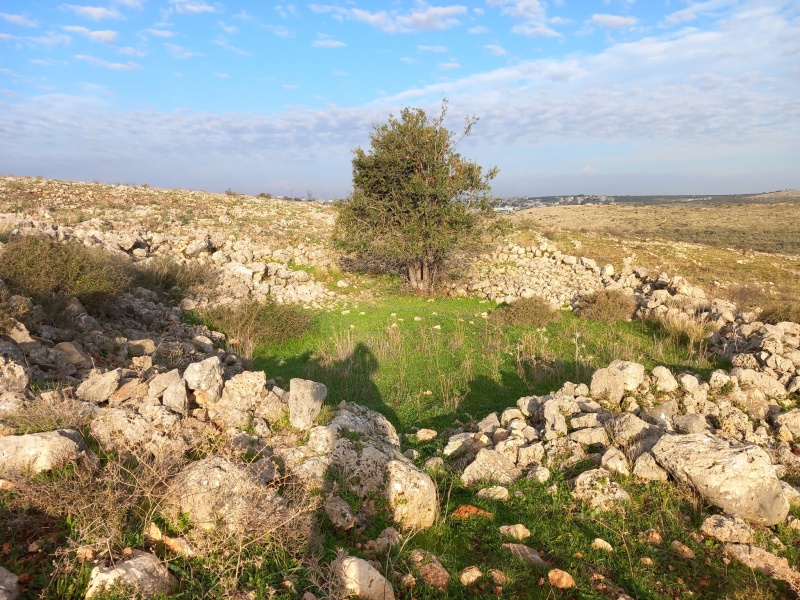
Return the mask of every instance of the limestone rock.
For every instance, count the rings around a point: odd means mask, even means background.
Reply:
[[[690,485],[709,501],[730,514],[736,514],[745,519],[759,524],[773,525],[783,521],[788,513],[789,506],[783,494],[781,485],[769,456],[763,449],[755,446],[733,447],[721,437],[699,434],[665,435],[651,451],[660,465],[679,481]]]
[[[0,567],[0,600],[15,600],[19,597],[18,576],[14,574],[2,567]]]
[[[727,542],[749,544],[753,542],[753,532],[749,525],[736,515],[711,515],[705,519],[701,526],[701,533],[707,537],[723,542]]]
[[[468,566],[461,571],[459,575],[459,579],[460,583],[464,586],[469,586],[475,583],[480,580],[483,576],[483,574],[477,566]]]
[[[658,464],[651,453],[645,452],[637,458],[634,464],[633,475],[639,479],[646,481],[668,481],[668,473],[662,468]]]
[[[479,490],[476,494],[477,497],[487,499],[502,501],[505,501],[509,499],[509,492],[507,488],[502,486],[491,486]]]
[[[290,380],[289,405],[289,411],[291,426],[301,430],[307,430],[311,428],[315,419],[320,411],[327,394],[327,387],[320,383],[294,378]]]
[[[590,546],[594,549],[604,551],[609,553],[613,552],[613,547],[606,541],[600,538],[595,538]]]
[[[545,467],[541,466],[534,466],[530,470],[526,476],[527,479],[539,482],[540,483],[546,483],[550,478],[551,473],[549,469]]]
[[[677,381],[672,373],[668,368],[659,365],[652,370],[652,375],[655,380],[656,389],[660,392],[670,393],[678,389],[679,386]]]
[[[462,482],[465,486],[470,486],[482,481],[490,481],[505,485],[512,483],[522,477],[522,471],[506,457],[496,451],[485,448],[479,451],[475,459],[464,471],[461,476]]]
[[[576,583],[570,574],[560,569],[553,569],[548,572],[548,579],[552,586],[561,589],[568,589],[576,587]]]
[[[391,583],[364,559],[344,555],[337,558],[332,565],[332,571],[344,589],[344,597],[352,595],[364,600],[394,600],[395,597]]]
[[[626,457],[620,450],[614,447],[610,447],[603,455],[601,459],[601,463],[602,467],[610,471],[619,475],[626,476],[630,475],[629,465]]]
[[[29,382],[29,376],[24,366],[16,362],[12,358],[7,358],[0,354],[0,393],[5,392],[19,392],[25,389]]]
[[[528,528],[521,524],[517,524],[513,525],[500,526],[499,530],[502,535],[514,538],[521,541],[530,537],[531,533]]]
[[[54,431],[15,436],[8,436],[0,437],[0,476],[5,477],[16,475],[31,475],[58,468],[73,461],[92,455],[79,431],[68,429],[59,429]]]
[[[429,552],[419,549],[414,549],[409,556],[409,562],[414,565],[417,569],[423,582],[428,586],[444,590],[448,587],[450,580],[450,575],[437,557]]]
[[[547,562],[543,560],[537,551],[523,544],[511,543],[505,543],[501,546],[515,557],[530,563],[536,566],[542,567],[547,566]]]
[[[191,364],[186,369],[184,373],[184,379],[188,388],[194,392],[195,400],[200,407],[206,407],[216,402],[220,399],[223,387],[223,369],[219,357],[214,356],[200,362]]]
[[[643,365],[631,361],[615,360],[610,363],[608,368],[616,370],[620,372],[622,376],[624,390],[629,392],[637,389],[644,380],[645,370]]]
[[[575,479],[575,485],[572,493],[574,498],[585,503],[593,510],[597,509],[604,510],[610,509],[619,503],[630,501],[630,495],[617,483],[611,480],[611,474],[606,469],[600,468],[584,472]]]
[[[173,369],[171,371],[157,375],[149,382],[148,395],[155,398],[161,397],[165,390],[172,384],[181,380],[181,379],[178,369]]]
[[[224,429],[232,427],[242,429],[247,427],[252,417],[251,412],[255,404],[261,400],[266,393],[266,374],[262,371],[247,371],[236,375],[226,382],[220,400],[209,408],[209,418],[215,423]]]
[[[407,529],[418,528],[424,528],[430,526],[438,513],[437,498],[437,488],[430,476],[423,472],[409,461],[396,459],[388,462],[385,469],[386,477],[386,496],[393,520]]]
[[[740,385],[744,384],[748,384],[762,391],[766,396],[777,398],[785,397],[787,394],[786,388],[776,379],[774,379],[765,373],[751,369],[736,368],[731,371],[731,375],[737,377]]]
[[[167,569],[155,555],[138,550],[133,550],[131,557],[123,561],[119,561],[111,566],[97,566],[92,569],[88,588],[85,598],[90,598],[118,583],[132,585],[145,599],[161,593],[169,594],[177,584],[177,580]]]
[[[183,379],[179,379],[168,386],[163,392],[162,402],[164,406],[176,413],[185,416],[188,414],[188,407],[189,401],[185,382]]]
[[[88,402],[99,403],[105,402],[118,388],[121,376],[121,372],[118,368],[103,374],[94,375],[83,381],[76,390],[76,396],[80,399]]]
[[[750,568],[759,571],[772,577],[787,582],[796,594],[800,594],[800,572],[790,566],[787,560],[755,546],[743,544],[728,543],[724,546],[726,553]]]
[[[355,525],[356,520],[348,503],[340,497],[331,494],[326,500],[324,504],[324,509],[335,528],[345,531],[350,529]]]

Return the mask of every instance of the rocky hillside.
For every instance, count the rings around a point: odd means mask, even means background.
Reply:
[[[462,281],[454,282],[448,293],[509,302],[537,295],[569,310],[600,289],[634,298],[635,318],[705,328],[710,350],[731,360],[732,369],[717,369],[708,377],[618,359],[593,373],[588,384],[565,383],[547,394],[521,397],[513,406],[440,431],[424,428],[402,436],[384,415],[359,405],[357,398],[330,406],[325,381],[279,381],[246,366],[221,333],[187,320],[187,309],[254,298],[338,310],[367,292],[361,276],[340,273],[326,243],[333,216],[327,207],[237,196],[8,178],[2,178],[0,230],[7,244],[26,236],[44,236],[63,244],[72,239],[135,263],[168,260],[188,268],[199,263],[217,276],[173,305],[143,286],[121,293],[112,310],[92,314],[74,297],[64,308],[69,326],[53,325],[46,307],[0,283],[0,514],[8,517],[0,565],[0,598],[65,597],[125,597],[179,594],[183,597],[226,597],[379,598],[509,596],[514,597],[723,597],[714,590],[626,589],[600,567],[613,555],[626,555],[631,570],[700,569],[702,556],[714,582],[752,569],[780,582],[771,598],[800,591],[800,573],[790,561],[800,544],[800,407],[800,323],[765,323],[730,302],[712,298],[684,278],[636,267],[630,260],[614,266],[563,253],[545,239],[526,247],[506,240],[490,254],[474,258]],[[574,549],[576,563],[550,552],[533,520],[506,522],[480,506],[515,507],[529,495],[572,515],[582,511],[601,524],[605,514],[629,515],[628,534],[611,529]],[[705,518],[682,539],[671,538],[667,526],[637,530],[637,491],[648,485],[673,495],[691,494]],[[436,556],[417,542],[455,521],[490,523],[492,558],[458,566],[448,553]],[[71,532],[39,534],[32,526],[14,530],[12,520],[27,514],[68,522]],[[454,508],[449,501],[454,484],[472,499]],[[343,545],[330,561],[320,535]]]

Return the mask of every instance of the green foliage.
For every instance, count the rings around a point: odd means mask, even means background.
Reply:
[[[5,245],[0,256],[0,279],[4,280],[12,292],[30,297],[40,303],[52,303],[76,297],[88,311],[97,313],[103,310],[117,297],[129,288],[131,281],[124,259],[113,256],[100,249],[86,247],[77,241],[61,243],[48,239],[31,236],[26,236]]]
[[[293,305],[282,305],[271,301],[263,302],[252,300],[233,305],[214,307],[205,312],[202,317],[209,327],[221,331],[227,335],[230,347],[238,354],[248,360],[252,358],[254,347],[261,345],[278,344],[303,335],[308,329],[312,316],[308,311]]]
[[[612,322],[630,320],[637,308],[635,299],[620,290],[613,290],[603,289],[588,295],[582,301],[578,312],[582,317],[608,323]]]
[[[519,299],[514,303],[502,306],[492,313],[492,318],[504,325],[530,327],[542,327],[561,319],[561,313],[553,309],[548,302],[539,297],[535,297]]]
[[[492,216],[489,182],[498,174],[495,167],[484,174],[480,165],[463,158],[455,151],[458,141],[455,134],[443,126],[447,105],[443,100],[441,114],[435,118],[429,118],[422,109],[403,108],[398,119],[391,115],[387,124],[375,126],[369,152],[356,148],[353,160],[353,194],[340,204],[334,234],[334,243],[338,249],[355,257],[358,265],[379,270],[396,270],[404,273],[414,290],[432,290],[449,253],[478,241],[487,218]],[[462,137],[470,134],[477,119],[468,117]]]

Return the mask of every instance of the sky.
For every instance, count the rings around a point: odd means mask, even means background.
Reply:
[[[287,3],[198,0],[90,0],[91,4],[36,0],[0,0],[0,173],[151,186],[331,198],[346,196],[351,190],[353,148],[368,148],[370,131],[404,107],[418,107],[438,116],[443,97],[448,99],[447,127],[458,132],[468,115],[480,118],[472,133],[457,145],[463,156],[501,169],[492,186],[497,196],[585,194],[728,194],[800,188],[800,0],[490,0],[470,2],[327,0]]]

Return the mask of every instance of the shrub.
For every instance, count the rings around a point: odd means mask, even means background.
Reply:
[[[800,323],[800,300],[784,300],[782,301],[771,301],[765,304],[759,318],[763,322],[771,324],[776,324],[780,322],[788,321]]]
[[[113,300],[130,287],[131,279],[124,258],[111,255],[100,249],[87,247],[78,242],[60,243],[48,239],[31,236],[27,236],[10,242],[4,247],[0,256],[0,279],[4,280],[12,292],[30,297],[39,303],[57,302],[76,297],[89,312],[99,312],[106,308]]]
[[[768,294],[760,286],[754,285],[739,285],[737,284],[720,291],[720,296],[730,301],[735,303],[740,310],[750,310],[758,306],[763,306],[768,300]]]
[[[185,264],[178,263],[166,257],[160,257],[151,260],[136,263],[132,270],[133,283],[156,293],[162,301],[175,304],[180,301],[188,292],[201,286],[210,285],[214,277],[210,266],[191,261]]]
[[[242,357],[248,360],[252,359],[254,350],[257,346],[275,344],[301,336],[307,331],[311,321],[311,315],[300,307],[289,305],[281,305],[270,301],[263,303],[252,300],[233,305],[214,307],[205,312],[202,317],[209,327],[221,331],[227,335],[229,347]]]
[[[511,304],[501,306],[497,310],[492,313],[492,317],[502,324],[510,326],[541,327],[560,320],[561,316],[559,311],[553,309],[547,301],[539,297],[534,297],[521,299]]]
[[[626,320],[630,320],[637,308],[635,299],[620,290],[613,290],[603,289],[588,295],[581,302],[578,311],[582,317],[603,322],[612,322]]]

